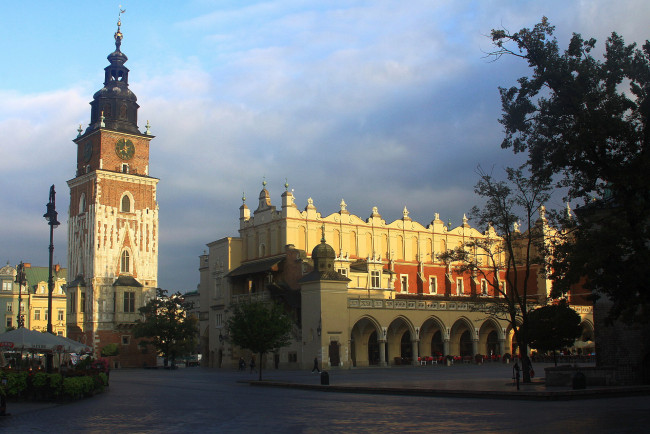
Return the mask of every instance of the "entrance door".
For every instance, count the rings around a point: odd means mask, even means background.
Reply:
[[[335,341],[331,341],[329,347],[329,352],[330,366],[339,366],[340,364],[339,343]]]

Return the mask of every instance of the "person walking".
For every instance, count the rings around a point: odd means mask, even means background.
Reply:
[[[517,390],[520,390],[520,368],[518,364],[518,361],[516,361],[513,367],[513,378],[515,379],[516,385]]]
[[[319,373],[321,372],[318,365],[318,359],[316,356],[314,359],[314,363],[313,368],[311,372],[317,371]]]
[[[253,356],[251,356],[250,365],[250,373],[257,372],[256,370],[255,357]]]
[[[239,371],[245,371],[246,365],[246,363],[243,357],[240,357],[239,364]]]

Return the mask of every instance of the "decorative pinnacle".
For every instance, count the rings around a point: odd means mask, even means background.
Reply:
[[[114,35],[116,47],[116,50],[119,51],[120,49],[121,41],[123,37],[123,35],[121,32],[121,14],[125,13],[127,11],[121,9],[121,4],[118,9],[119,11],[117,25],[117,30],[115,34]]]
[[[287,178],[285,178],[285,182],[284,187],[285,187],[285,191],[288,191],[289,186]]]
[[[325,243],[326,242],[325,237],[325,224],[323,223],[321,228],[322,230],[322,236],[321,243]]]
[[[267,184],[267,182],[265,176],[263,176],[263,183],[262,181],[263,188],[265,188]]]
[[[78,136],[76,137],[80,137],[81,136],[83,131],[82,126],[80,123],[79,126],[77,130],[78,132]]]
[[[245,192],[243,192],[242,195],[242,202],[245,204],[246,199]]]

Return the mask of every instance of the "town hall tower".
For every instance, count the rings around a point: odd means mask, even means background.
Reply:
[[[112,367],[129,367],[155,363],[155,355],[140,347],[132,334],[132,328],[139,315],[138,309],[155,296],[158,268],[158,204],[156,198],[157,179],[149,175],[150,132],[148,122],[144,134],[137,127],[138,106],[136,95],[128,88],[129,69],[124,65],[128,58],[120,49],[123,36],[119,19],[115,39],[115,51],[108,55],[109,64],[105,69],[104,86],[92,96],[90,125],[84,131],[80,125],[75,142],[77,149],[76,176],[68,182],[70,193],[68,241],[68,274],[71,281],[68,286],[68,336],[92,347],[97,357],[108,344],[120,354],[111,358]]]

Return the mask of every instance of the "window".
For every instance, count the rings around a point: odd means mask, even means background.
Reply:
[[[408,293],[408,275],[402,275],[400,276],[401,292]]]
[[[2,290],[5,291],[11,291],[12,289],[12,281],[8,280],[4,280],[2,284]]]
[[[127,291],[129,292],[124,292],[124,312],[127,313],[131,313],[135,312],[135,292],[133,292]]]
[[[121,337],[122,345],[129,345],[130,343],[130,336],[128,335],[124,335]]]
[[[437,277],[430,277],[429,284],[429,292],[432,294],[437,294]]]
[[[121,259],[121,268],[120,268],[122,273],[129,273],[130,271],[130,256],[129,254],[126,250],[122,252]]]
[[[71,294],[70,292],[70,312],[74,314],[77,312],[76,303],[76,293],[72,292]]]
[[[379,288],[381,287],[380,282],[380,272],[378,271],[371,271],[371,288]]]
[[[44,320],[47,321],[48,321],[49,314],[49,310],[47,309],[45,309],[44,312],[45,312],[44,316]]]
[[[486,296],[488,295],[488,285],[487,280],[483,279],[481,281],[481,295]]]
[[[57,336],[63,337],[63,333],[62,331],[58,331],[57,334]]]
[[[85,212],[86,204],[86,200],[85,193],[82,193],[79,202],[79,214],[81,214]]]
[[[457,278],[457,295],[463,295],[464,291],[463,284],[463,278]]]
[[[223,314],[220,313],[215,315],[215,321],[217,330],[223,326]]]
[[[348,270],[344,268],[339,268],[341,269],[337,269],[337,272],[341,275],[345,277],[349,276],[348,275]]]
[[[64,310],[60,309],[58,311],[58,318],[57,316],[58,321],[63,321],[64,319]]]
[[[129,165],[125,163],[122,164],[121,172],[124,173],[129,173]],[[126,196],[125,197],[128,201],[128,197]],[[129,211],[122,211],[125,212],[131,212]],[[124,202],[124,199],[123,200]]]
[[[36,321],[40,321],[41,317],[41,313],[40,309],[35,309],[34,312],[34,320]]]
[[[85,297],[85,292],[80,292],[80,310],[79,308],[80,313],[85,313],[85,306],[86,302]]]
[[[6,327],[8,327],[8,328],[13,326],[12,319],[12,318],[13,317],[9,316],[7,317],[6,318]]]
[[[288,355],[288,362],[291,363],[297,363],[297,352],[289,352]]]
[[[13,302],[7,302],[6,307],[6,312],[13,312]]]
[[[125,194],[122,198],[121,203],[121,212],[127,212],[127,213],[131,212],[131,201],[129,196]],[[126,166],[127,172],[128,170],[128,165],[124,165],[123,166],[123,172],[124,170],[124,166]]]
[[[24,302],[21,302],[20,305],[20,313],[24,313],[25,311],[25,307]]]

